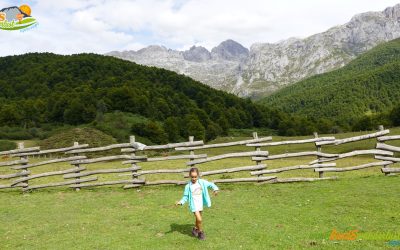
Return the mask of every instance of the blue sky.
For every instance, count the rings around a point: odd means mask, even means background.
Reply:
[[[6,0],[1,2],[0,8],[24,4],[30,5],[32,9],[32,15],[39,21],[39,26],[33,30],[26,32],[12,32],[0,30],[0,56],[19,54],[30,52],[52,52],[60,54],[66,54],[86,52],[103,53],[116,50],[136,50],[153,44],[165,46],[169,48],[181,50],[187,49],[193,45],[200,45],[210,49],[226,39],[234,39],[249,48],[253,43],[264,42],[273,43],[291,37],[306,37],[316,33],[324,31],[333,26],[346,23],[356,14],[369,11],[381,11],[387,7],[396,5],[400,0],[337,0],[333,1],[313,0],[248,0],[244,1],[226,0],[60,0],[13,1]]]

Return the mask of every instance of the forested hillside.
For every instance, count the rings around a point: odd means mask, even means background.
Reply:
[[[104,122],[105,114],[120,111],[128,114],[131,113],[143,118],[140,124],[132,124],[131,132],[150,139],[154,142],[176,141],[193,134],[198,139],[211,139],[226,133],[229,128],[241,128],[264,127],[278,129],[281,120],[289,119],[287,115],[276,112],[266,107],[221,91],[216,90],[190,78],[167,70],[139,65],[111,57],[92,54],[84,54],[64,56],[47,53],[32,53],[19,56],[11,56],[0,58],[0,133],[16,127],[36,131],[42,127],[87,124],[95,126]]]
[[[356,124],[365,117],[388,113],[400,103],[400,38],[378,46],[363,54],[343,68],[306,79],[283,89],[260,101],[265,105],[275,107],[285,112],[297,114],[313,118],[318,118],[327,119],[347,130],[351,129]]]

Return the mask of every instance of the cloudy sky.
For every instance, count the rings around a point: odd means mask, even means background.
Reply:
[[[247,47],[256,42],[274,42],[291,37],[306,37],[315,33],[322,32],[331,27],[348,22],[354,14],[370,11],[381,11],[387,7],[400,3],[400,0],[279,0],[125,0],[42,0],[30,1],[23,1],[32,8],[32,16],[38,20],[39,26],[33,30],[25,32],[0,30],[0,56],[19,54],[30,52],[42,52],[46,51],[61,54],[67,54],[85,52],[104,53],[115,50],[136,50],[152,44],[160,45],[179,50],[187,49],[192,45],[200,45],[210,49],[226,39],[233,39]],[[0,9],[7,7],[21,5],[21,0],[1,0]]]

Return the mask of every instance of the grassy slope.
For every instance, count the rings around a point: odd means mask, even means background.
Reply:
[[[335,119],[344,120],[361,116],[365,114],[390,110],[395,105],[399,103],[400,76],[399,72],[400,62],[400,38],[386,43],[382,44],[361,55],[343,68],[308,78],[285,88],[259,101],[269,106],[280,108],[285,111],[321,118]]]
[[[243,249],[288,248],[299,249],[313,247],[328,249],[375,249],[388,247],[385,241],[374,241],[368,240],[332,242],[328,239],[333,227],[342,232],[357,229],[362,233],[381,232],[393,232],[397,230],[400,220],[398,213],[399,176],[385,176],[379,172],[379,168],[370,168],[364,170],[340,173],[328,173],[327,176],[337,175],[342,178],[337,181],[267,185],[242,184],[220,184],[221,192],[219,196],[213,198],[213,207],[205,211],[204,223],[208,239],[204,242],[199,242],[188,235],[193,219],[186,206],[175,208],[172,204],[182,196],[183,186],[144,187],[139,190],[123,190],[119,187],[101,187],[82,190],[77,193],[64,187],[39,190],[22,195],[19,190],[0,190],[0,221],[6,226],[0,227],[0,240],[4,249],[73,249],[149,249],[153,248],[170,249],[176,247],[180,249],[196,248],[235,249],[242,247]],[[228,159],[200,165],[201,170],[216,169],[254,164],[248,159]],[[365,148],[373,148],[375,139],[362,142],[341,145],[339,150],[334,147],[323,147],[323,152],[341,152]],[[316,149],[312,144],[273,147],[268,151],[272,154]],[[272,168],[309,162],[315,158],[309,157],[269,161],[267,167]],[[139,164],[145,169],[170,168],[183,168],[185,161],[171,161],[160,163],[147,163]],[[371,156],[349,158],[337,162],[339,167],[355,165],[373,161]],[[310,170],[300,170],[277,175],[281,177],[298,176],[306,176],[314,177],[318,175]],[[33,173],[69,168],[68,164],[57,164],[56,166],[32,168]],[[214,150],[211,155],[250,149],[243,147],[231,147]],[[89,165],[87,169],[121,167],[119,163]],[[62,177],[51,177],[46,179],[31,180],[31,185],[51,181],[62,181]],[[162,178],[173,179],[180,179],[179,175],[171,174],[158,176],[146,176],[150,180]],[[205,178],[210,180],[217,178],[248,176],[247,172]],[[99,175],[101,180],[121,179],[116,175]],[[365,133],[336,134],[337,139]],[[392,128],[390,134],[400,134],[400,128]],[[274,141],[294,138],[274,137]],[[216,141],[233,140],[228,138],[220,138]],[[392,145],[400,145],[400,142],[387,142]],[[2,168],[0,174],[9,173]]]
[[[0,197],[0,219],[3,225],[0,229],[0,239],[2,243],[2,249],[179,249],[241,249],[302,249],[315,245],[319,249],[384,249],[387,244],[383,241],[360,240],[356,241],[329,241],[329,235],[334,228],[340,232],[358,229],[362,239],[362,233],[383,232],[397,232],[400,221],[398,212],[399,177],[386,177],[381,175],[367,178],[349,178],[338,181],[271,185],[221,185],[222,190],[218,196],[212,198],[213,206],[204,212],[204,223],[207,241],[200,242],[189,235],[193,219],[187,207],[173,207],[173,202],[181,197],[183,187],[145,187],[140,192],[109,188],[104,188],[81,192],[45,190],[24,195],[14,192],[2,193]]]

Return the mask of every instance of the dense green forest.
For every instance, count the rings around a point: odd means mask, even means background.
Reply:
[[[198,139],[210,140],[219,135],[226,135],[229,129],[254,128],[270,128],[281,133],[310,134],[317,129],[314,123],[303,118],[295,118],[302,122],[302,126],[287,123],[294,117],[259,104],[255,104],[249,99],[242,99],[234,95],[219,91],[185,76],[167,70],[144,66],[112,57],[92,54],[82,54],[65,56],[48,53],[32,53],[24,55],[4,57],[0,58],[0,139],[26,139],[34,137],[46,138],[44,131],[51,131],[61,126],[75,127],[85,124],[99,129],[113,136],[119,140],[127,140],[126,135],[131,133],[147,139],[153,143],[163,143],[171,141],[187,140],[187,135],[193,135]]]
[[[381,44],[361,55],[343,68],[326,73],[314,76],[287,87],[259,101],[269,107],[275,107],[285,112],[306,116],[311,119],[320,119],[325,120],[329,127],[335,126],[339,130],[345,130],[343,131],[365,129],[373,127],[376,128],[376,124],[383,124],[390,125],[396,123],[396,114],[400,100],[400,39],[394,40]]]

